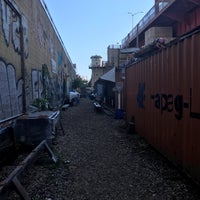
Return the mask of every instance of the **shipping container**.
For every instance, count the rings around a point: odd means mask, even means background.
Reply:
[[[200,109],[200,51],[200,33],[198,29],[194,32],[181,38],[180,40],[170,44],[165,48],[146,57],[126,68],[126,77],[125,81],[126,89],[125,97],[126,113],[127,124],[133,116],[135,117],[136,131],[145,138],[153,146],[181,169],[189,175],[196,181],[200,181]]]

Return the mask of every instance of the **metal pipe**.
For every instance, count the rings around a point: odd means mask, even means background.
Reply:
[[[5,123],[5,122],[13,120],[23,115],[24,114],[20,114],[13,116],[9,118],[3,119],[5,120],[0,120],[0,124]]]
[[[20,22],[20,39],[21,55],[21,71],[23,83],[22,86],[22,109],[23,113],[27,113],[26,104],[26,85],[25,70],[25,66],[24,51],[24,44],[23,29],[22,21],[22,17],[21,15],[19,16]]]

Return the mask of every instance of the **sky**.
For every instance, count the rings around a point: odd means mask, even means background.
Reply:
[[[103,61],[107,61],[107,47],[110,45],[120,45],[122,41],[132,29],[132,23],[134,27],[154,5],[155,0],[81,0],[44,0],[47,6],[51,16],[72,61],[77,66],[76,72],[83,78],[89,81],[91,77],[91,69],[88,68],[91,63],[90,57],[94,55],[98,55],[102,57]]]

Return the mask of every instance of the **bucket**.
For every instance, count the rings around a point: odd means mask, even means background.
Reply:
[[[120,109],[117,109],[115,113],[115,119],[123,119],[124,115],[124,110]]]

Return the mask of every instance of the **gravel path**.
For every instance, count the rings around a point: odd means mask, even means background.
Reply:
[[[60,129],[56,140],[56,144],[51,148],[59,158],[59,162],[55,165],[48,161],[48,156],[44,155],[27,173],[24,179],[23,184],[33,200],[196,200],[200,199],[200,195],[197,188],[194,184],[175,169],[172,165],[141,138],[137,135],[128,135],[123,127],[124,123],[123,120],[117,120],[102,113],[96,113],[93,107],[93,102],[88,99],[81,99],[80,105],[68,108],[66,111],[62,111],[62,123],[65,130],[64,137]],[[10,199],[13,199],[12,193]]]

